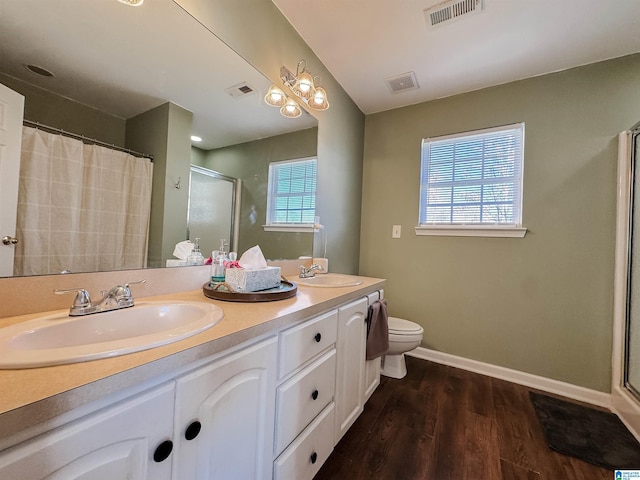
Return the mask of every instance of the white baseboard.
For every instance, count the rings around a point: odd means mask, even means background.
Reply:
[[[522,385],[602,407],[611,408],[611,394],[594,390],[560,381],[490,364],[429,349],[423,347],[419,347],[405,354],[406,355],[470,371]]]

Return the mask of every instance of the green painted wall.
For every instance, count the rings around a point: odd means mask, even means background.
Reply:
[[[294,69],[300,59],[305,59],[309,70],[319,77],[328,94],[331,107],[326,111],[312,113],[319,119],[318,138],[318,166],[317,211],[327,235],[327,254],[332,272],[357,273],[359,267],[360,227],[364,116],[338,83],[270,0],[243,0],[239,1],[215,0],[175,0],[232,48],[274,82],[279,83],[279,69],[284,65]],[[314,242],[315,256],[322,255],[324,243]]]
[[[177,243],[186,239],[191,149],[190,138],[193,113],[169,102],[128,120],[127,127],[126,146],[134,150],[154,155],[154,162],[148,267],[154,268],[164,266],[168,258],[175,258],[172,254]],[[181,189],[174,188],[180,178]]]
[[[258,244],[267,259],[297,258],[302,255],[310,256],[313,252],[314,235],[310,233],[265,232],[263,226],[266,222],[266,213],[269,163],[299,158],[313,157],[317,156],[317,128],[311,128],[302,131],[281,135],[209,151],[192,156],[192,161],[199,165],[229,176],[242,179],[242,195],[240,217],[238,255]]]
[[[125,119],[103,112],[9,76],[0,73],[0,82],[25,96],[24,119],[34,121],[49,126],[118,146],[124,147],[126,123]]]
[[[610,391],[616,189],[617,134],[640,121],[640,54],[368,116],[366,120],[362,230],[360,274],[388,278],[386,293],[391,314],[417,322],[425,328],[423,346],[429,348],[602,391]],[[418,218],[420,151],[421,138],[518,122],[525,121],[523,223],[529,230],[524,239],[440,237],[417,237],[413,230]],[[402,238],[390,238],[393,224],[402,225]]]

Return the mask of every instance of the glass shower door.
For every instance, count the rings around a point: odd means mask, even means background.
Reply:
[[[225,239],[227,243],[227,251],[233,250],[237,246],[236,231],[236,212],[240,212],[236,201],[237,193],[240,188],[240,181],[211,170],[191,165],[188,216],[188,238],[192,241],[199,237],[202,254],[206,258],[211,255],[212,250],[218,250],[220,245],[220,239]]]

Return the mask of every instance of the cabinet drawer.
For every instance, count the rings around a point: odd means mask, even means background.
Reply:
[[[337,311],[333,311],[291,328],[281,333],[280,338],[279,378],[282,378],[336,342],[337,332],[337,321],[338,315]]]
[[[309,426],[282,454],[274,463],[274,480],[311,480],[329,456],[333,448],[333,443],[335,416],[335,405],[332,401]]]
[[[277,395],[276,428],[276,443],[275,447],[276,455],[284,450],[295,438],[334,398],[335,386],[336,350],[332,349],[279,387]]]

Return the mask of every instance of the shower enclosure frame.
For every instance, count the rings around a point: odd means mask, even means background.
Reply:
[[[190,164],[190,177],[193,172],[223,181],[229,182],[232,186],[230,237],[228,240],[229,251],[237,251],[239,242],[240,216],[242,189],[242,179],[231,177],[210,169],[196,165]],[[187,239],[191,238],[190,226],[191,204],[191,191],[188,198],[187,214]],[[191,180],[190,183],[190,190],[191,188]]]
[[[630,292],[632,215],[633,211],[633,192],[635,169],[635,157],[635,139],[640,133],[640,123],[631,129],[620,133],[618,139],[617,205],[615,259],[612,366],[611,408],[627,426],[636,438],[640,439],[640,399],[639,392],[628,384],[629,332],[629,304]],[[640,206],[640,199],[636,199],[636,204]]]

